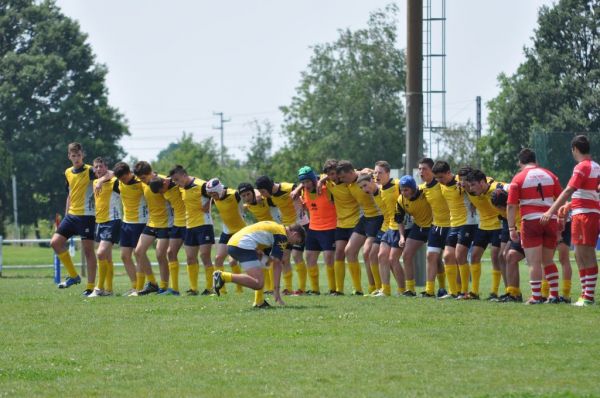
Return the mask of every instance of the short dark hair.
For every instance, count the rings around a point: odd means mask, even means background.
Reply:
[[[260,190],[263,189],[270,193],[271,193],[274,185],[274,182],[270,177],[266,176],[259,176],[255,182],[255,184],[256,188]]]
[[[144,161],[139,161],[135,164],[134,169],[134,174],[139,177],[139,176],[151,174],[152,172],[152,167],[148,162]]]
[[[106,165],[107,165],[107,161],[102,157],[97,157],[93,160],[93,164],[96,163],[100,163]]]
[[[389,173],[391,169],[390,165],[387,161],[383,160],[379,161],[378,160],[375,164],[376,168],[378,166],[383,168],[387,173]]]
[[[468,165],[467,165],[460,167],[457,173],[460,178],[465,177],[474,170],[473,169],[472,166]]]
[[[492,192],[491,199],[491,203],[495,206],[501,207],[505,207],[507,205],[508,193],[508,192],[501,188],[498,188]]]
[[[518,155],[518,161],[522,164],[536,163],[536,155],[534,151],[529,148],[522,148]]]
[[[187,175],[187,172],[185,168],[181,165],[176,165],[168,172],[169,177],[173,176],[175,174],[183,174]]]
[[[582,154],[589,154],[590,152],[590,142],[587,136],[583,135],[577,135],[572,139],[571,144],[571,149],[575,148]]]
[[[439,160],[434,163],[432,169],[433,174],[444,173],[450,172],[450,166],[448,162],[441,160]]]
[[[243,182],[239,184],[237,188],[238,193],[241,194],[245,192],[252,192],[253,196],[254,194],[254,188],[251,183],[245,182]]]
[[[347,160],[342,160],[338,162],[336,169],[337,174],[338,173],[346,173],[350,172],[354,170],[354,168],[351,162]]]
[[[478,169],[475,169],[466,175],[466,181],[469,182],[474,182],[487,181],[487,179],[486,175],[482,171]]]
[[[73,142],[69,144],[68,145],[68,153],[73,152],[71,151],[83,152],[83,147],[81,143],[77,142]]]
[[[116,163],[113,169],[113,174],[114,172],[115,177],[120,178],[125,175],[130,173],[131,171],[129,165],[126,163],[121,161]]]
[[[299,234],[301,238],[301,240],[300,244],[301,244],[305,241],[306,237],[306,232],[303,226],[302,226],[298,224],[293,224],[288,227],[290,231],[290,232],[294,232]]]
[[[154,176],[150,181],[149,186],[152,192],[156,194],[158,194],[162,188],[163,187],[164,179],[158,176]]]
[[[333,170],[337,170],[338,161],[335,159],[330,159],[326,160],[323,166],[323,173],[328,173],[328,172]]]
[[[429,166],[429,168],[433,168],[434,162],[431,158],[425,157],[423,158],[421,158],[418,162],[418,164],[425,164]]]

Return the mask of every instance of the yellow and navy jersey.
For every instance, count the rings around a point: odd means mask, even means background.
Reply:
[[[449,208],[441,190],[441,184],[437,180],[433,179],[430,183],[423,183],[419,185],[419,189],[421,189],[430,205],[432,212],[433,219],[432,224],[439,227],[451,227],[451,217]]]
[[[165,228],[169,227],[170,220],[169,217],[171,212],[170,207],[163,194],[152,192],[149,185],[142,182],[144,196],[148,206],[149,218],[147,224],[149,227],[158,228]],[[157,175],[163,179],[167,176]]]
[[[210,197],[206,191],[206,181],[198,178],[192,177],[192,181],[181,190],[182,196],[185,205],[186,213],[186,228],[192,228],[205,225],[212,225],[212,218],[210,212],[205,212],[203,207],[210,202]]]
[[[375,203],[373,196],[364,192],[360,187],[356,181],[355,182],[348,184],[348,188],[351,194],[355,199],[358,203],[361,209],[362,213],[365,217],[373,217],[383,215],[383,212],[379,209]]]
[[[123,222],[130,223],[147,223],[148,219],[148,210],[146,201],[144,196],[142,182],[137,177],[133,176],[129,182],[125,184],[119,181],[119,188],[123,209]]]
[[[240,230],[246,226],[243,216],[243,205],[239,193],[235,190],[230,188],[226,188],[225,196],[221,199],[214,201],[223,223],[223,232],[227,234],[232,234]]]
[[[169,218],[173,220],[172,225],[178,227],[186,227],[186,212],[185,205],[182,198],[182,194],[180,188],[171,180],[167,189],[163,194],[164,197],[168,202],[170,206],[170,211],[171,213]]]
[[[260,200],[256,200],[256,202],[252,204],[244,204],[244,208],[250,212],[254,217],[258,221],[273,221],[281,223],[281,218],[279,210],[271,200],[266,198],[260,198]]]
[[[388,207],[382,194],[382,190],[380,187],[373,195],[374,200],[377,206],[383,213],[384,219],[381,226],[381,231],[386,232],[389,228],[390,222],[390,218],[394,218],[395,212],[395,208],[388,209]]]
[[[515,226],[517,231],[520,231],[521,221],[520,207],[516,206],[515,215]],[[505,209],[498,209],[499,213],[499,217],[500,217],[505,220],[507,220],[507,210]]]
[[[96,223],[103,223],[114,220],[119,220],[122,218],[120,193],[119,186],[119,181],[115,176],[102,184],[102,189],[99,194],[95,196]],[[95,186],[99,179],[93,180],[93,185]]]
[[[423,228],[431,227],[432,221],[432,210],[424,194],[421,190],[417,190],[417,196],[412,198],[406,198],[402,195],[398,196],[395,214],[396,219],[399,223],[404,218],[405,214],[409,214],[412,218],[413,223],[418,227]]]
[[[78,216],[91,216],[95,215],[95,202],[93,190],[93,181],[95,178],[95,174],[91,165],[84,164],[81,168],[77,169],[71,167],[65,170],[65,175],[69,199],[69,203],[68,214]]]
[[[288,226],[297,223],[302,223],[302,218],[303,214],[300,208],[290,196],[291,192],[296,188],[296,185],[291,183],[281,182],[279,185],[279,190],[275,193],[270,198],[280,211],[283,225]]]
[[[465,203],[466,196],[466,192],[463,190],[458,182],[458,176],[455,176],[447,185],[439,183],[440,189],[449,210],[450,218],[450,227],[458,227],[467,224],[468,214],[469,209]]]
[[[492,180],[489,180],[489,187],[487,191],[477,196],[468,193],[468,197],[470,201],[477,210],[479,217],[479,228],[482,230],[494,230],[502,228],[498,216],[500,213],[498,209],[492,204],[491,199],[492,192],[498,188],[503,188],[506,184]]]
[[[381,193],[383,200],[385,203],[386,210],[390,212],[391,216],[389,220],[388,228],[394,230],[398,230],[399,226],[395,219],[394,214],[397,200],[400,194],[398,181],[395,179],[390,179],[386,184],[381,187]]]
[[[360,206],[352,194],[351,194],[347,184],[343,183],[337,184],[331,181],[327,180],[326,185],[327,189],[333,197],[336,210],[337,220],[336,228],[354,228],[358,222],[360,214]]]
[[[272,221],[261,221],[243,228],[232,236],[227,245],[247,250],[263,250],[271,248],[270,256],[281,259],[288,242],[285,227],[282,225]]]

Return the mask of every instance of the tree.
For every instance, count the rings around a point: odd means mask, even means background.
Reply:
[[[270,121],[266,120],[261,123],[257,120],[253,120],[252,126],[256,133],[252,137],[249,148],[246,153],[245,167],[249,170],[252,176],[255,177],[262,175],[272,175],[272,157],[271,153],[272,149],[272,137],[274,128]]]
[[[442,152],[437,157],[446,161],[450,164],[451,169],[455,171],[460,167],[466,165],[478,166],[477,143],[476,131],[473,123],[469,121],[463,125],[458,124],[450,126],[440,135]]]
[[[301,81],[289,106],[280,107],[284,114],[283,133],[289,143],[273,157],[286,156],[283,163],[276,163],[280,172],[293,173],[300,163],[321,166],[324,160],[331,157],[350,159],[358,166],[372,166],[376,160],[387,159],[393,167],[400,167],[404,145],[405,116],[402,101],[405,86],[404,53],[396,47],[398,7],[392,5],[371,14],[366,28],[354,31],[340,30],[338,39],[334,42],[315,46],[307,70],[301,73]]]
[[[599,134],[600,130],[600,17],[600,0],[561,0],[552,8],[545,6],[540,9],[532,48],[524,48],[525,60],[511,77],[501,73],[498,79],[501,91],[498,96],[488,103],[491,134],[482,140],[482,159],[484,166],[500,176],[508,176],[514,173],[516,155],[520,148],[530,145],[532,133],[547,133],[558,132]],[[565,156],[554,157],[553,162],[560,162],[569,157],[568,148],[564,148]]]
[[[53,1],[14,0],[0,2],[0,142],[4,142],[12,158],[12,171],[17,176],[18,186],[19,208],[28,210],[20,214],[21,223],[36,223],[39,218],[51,218],[55,212],[63,212],[66,195],[63,172],[69,165],[66,148],[69,142],[77,141],[83,144],[89,163],[94,156],[104,156],[113,160],[122,158],[123,150],[117,143],[120,138],[128,133],[123,117],[117,110],[108,104],[105,80],[107,68],[96,63],[90,46],[86,42],[86,35],[81,32],[78,23],[63,15]],[[0,182],[0,199],[4,205],[9,198],[8,179],[2,174]]]

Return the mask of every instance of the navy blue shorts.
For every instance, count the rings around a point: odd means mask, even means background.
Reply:
[[[565,227],[561,234],[561,236],[559,240],[559,243],[563,243],[570,247],[571,245],[571,221],[570,221],[565,224]]]
[[[190,228],[186,229],[184,244],[187,246],[199,246],[207,244],[215,244],[214,230],[213,225],[203,225],[198,227]]]
[[[508,221],[505,219],[501,219],[502,227],[500,234],[500,242],[502,243],[506,243],[510,241],[510,233],[508,225]]]
[[[218,243],[221,244],[227,244],[232,236],[233,236],[233,234],[229,234],[225,233],[222,232],[219,239]]]
[[[468,247],[470,247],[473,241],[477,227],[476,225],[464,225],[457,227],[451,227],[446,240],[446,246],[454,247],[458,244]]]
[[[428,241],[429,232],[430,228],[428,227],[418,227],[416,224],[409,230],[407,238],[424,242]]]
[[[330,229],[323,231],[316,231],[309,228],[306,234],[306,242],[303,243],[307,250],[322,252],[321,251],[335,250],[335,229]]]
[[[380,216],[370,217],[361,216],[358,223],[354,228],[353,232],[357,233],[361,235],[374,238],[381,229],[383,222],[384,218],[381,214]]]
[[[428,248],[435,249],[432,251],[437,251],[438,248],[440,252],[445,246],[445,245],[449,231],[450,231],[450,227],[440,227],[432,225],[432,226],[429,230],[428,238],[427,243],[428,241]]]
[[[354,228],[344,228],[336,227],[335,232],[335,241],[349,241],[351,235],[354,230]]]
[[[186,227],[183,227],[173,226],[169,228],[169,239],[184,239],[186,230]]]
[[[478,228],[476,232],[475,231],[475,236],[473,242],[473,246],[481,247],[485,249],[490,243],[494,247],[500,247],[500,235],[501,229],[489,230],[482,230]]]
[[[381,238],[381,243],[384,243],[393,248],[399,248],[399,241],[400,235],[399,230],[388,229],[383,235]]]
[[[104,223],[96,224],[95,233],[95,242],[106,241],[116,245],[120,240],[121,220],[112,220]]]
[[[259,259],[256,250],[243,249],[236,246],[227,246],[228,254],[240,263],[245,262],[258,261]]]
[[[146,226],[145,224],[139,223],[131,223],[121,222],[121,229],[119,243],[120,247],[126,247],[135,248],[137,245],[140,236]]]
[[[378,245],[380,245],[384,234],[385,234],[385,232],[380,230],[375,237],[373,241],[373,244]]]
[[[169,228],[162,228],[152,227],[146,226],[143,231],[142,234],[143,234],[155,237],[157,239],[169,239]]]
[[[510,242],[510,250],[514,250],[520,252],[524,257],[525,255],[523,248],[522,248],[520,240],[515,242],[511,241]]]
[[[80,236],[82,240],[94,240],[95,224],[95,216],[77,216],[68,214],[61,222],[57,230],[57,233],[68,239],[76,235]]]

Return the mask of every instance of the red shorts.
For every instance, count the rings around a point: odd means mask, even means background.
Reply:
[[[591,246],[595,247],[598,239],[599,230],[600,214],[598,213],[581,213],[574,215],[572,218],[571,233],[572,244],[575,245]]]
[[[554,249],[557,245],[558,237],[558,224],[556,219],[550,220],[546,225],[542,225],[539,219],[533,220],[522,220],[521,227],[521,244],[524,249],[536,247],[542,245],[546,248]]]

